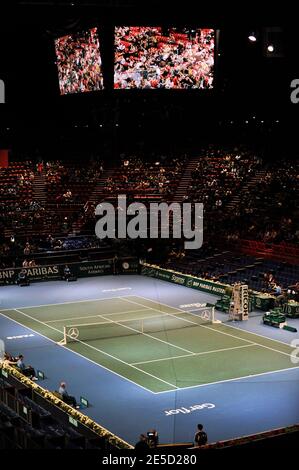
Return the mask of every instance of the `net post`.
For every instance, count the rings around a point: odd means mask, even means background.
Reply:
[[[63,338],[60,342],[59,340],[57,344],[62,345],[66,345],[67,343],[67,335],[66,328],[64,325],[63,330]]]
[[[219,320],[215,319],[215,307],[213,304],[212,309],[212,322],[213,324],[222,323],[221,320]]]

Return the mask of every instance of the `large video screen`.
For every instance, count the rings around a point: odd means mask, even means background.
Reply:
[[[164,88],[169,89],[213,89],[214,72],[215,30],[209,29],[173,28],[151,27],[115,27],[114,89],[130,89],[134,88],[143,89],[147,88],[152,89]]]
[[[101,59],[99,38],[97,27],[85,31],[61,37],[55,40],[56,61],[58,69],[59,85],[61,95],[89,92],[103,89],[102,63]]]

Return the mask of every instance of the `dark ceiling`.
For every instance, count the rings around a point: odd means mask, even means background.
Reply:
[[[143,2],[135,0],[117,1],[106,1],[96,2],[85,1],[63,2],[9,2],[9,6],[0,14],[0,79],[4,80],[6,88],[6,105],[0,105],[0,144],[6,129],[18,129],[31,136],[32,129],[46,129],[50,132],[77,126],[95,130],[102,123],[111,140],[115,139],[115,124],[119,124],[119,132],[123,132],[123,136],[140,134],[142,128],[151,136],[155,133],[161,133],[160,140],[181,136],[182,141],[198,135],[199,129],[210,137],[214,127],[224,129],[224,133],[230,134],[230,123],[240,122],[245,127],[256,126],[257,120],[273,124],[279,120],[289,132],[289,140],[295,135],[299,124],[299,107],[290,103],[290,81],[299,76],[297,53],[297,30],[292,23],[292,13],[283,11],[274,5],[270,10],[255,10],[253,2],[247,5],[240,1],[237,7],[229,7],[227,2],[203,7],[201,2],[189,2],[151,1]],[[115,24],[194,25],[198,27],[213,27],[220,30],[219,51],[220,55],[217,59],[216,86],[212,92],[191,91],[187,92],[163,91],[114,91],[112,86],[113,68],[113,28]],[[82,95],[60,97],[59,92],[53,44],[54,38],[67,32],[77,31],[97,24],[101,32],[102,55],[105,66],[106,91]],[[280,27],[281,31],[277,39],[282,51],[281,57],[266,57],[265,50],[267,28]],[[256,44],[248,42],[248,34],[253,30],[257,32],[258,40]],[[254,130],[254,137],[261,132]]]

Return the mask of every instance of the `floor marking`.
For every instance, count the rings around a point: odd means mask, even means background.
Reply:
[[[132,384],[139,387],[152,394],[156,393],[140,384],[138,384],[132,380],[112,370],[101,364],[100,364],[85,356],[76,351],[72,350],[68,348],[63,345],[58,345],[57,342],[41,333],[28,326],[26,326],[17,321],[2,313],[1,313],[3,317],[4,317],[10,321],[11,321],[28,330],[32,331],[38,335],[53,343],[54,343],[54,345],[78,356],[111,373],[121,378],[122,379],[126,380]],[[11,310],[9,311],[13,310],[15,309],[9,309]]]
[[[272,338],[261,334],[235,327],[235,326],[225,323],[225,326],[232,328],[239,331],[243,331],[246,333],[258,336],[267,339],[267,340],[277,342],[277,343],[285,345],[290,346],[289,343]],[[175,307],[172,306],[162,302],[158,302],[140,295],[130,294],[129,294],[122,298],[124,299],[128,297],[138,297],[151,302],[154,303],[166,306],[166,307],[171,308],[175,310],[179,310],[181,314],[182,313],[188,313],[188,312],[179,308]],[[255,315],[257,316],[261,316],[264,314],[262,313],[259,315]]]
[[[194,354],[193,351],[188,350],[179,346],[175,345],[174,344],[155,337],[147,333],[142,332],[126,325],[125,325],[122,323],[112,320],[109,321],[113,324],[114,323],[129,329],[138,333],[142,335],[150,338],[168,345],[184,351],[190,354]],[[100,316],[106,320],[110,320],[108,318],[104,318],[106,317],[102,315]]]
[[[297,369],[299,370],[299,366],[295,366],[297,367],[293,367],[282,369],[272,371],[268,371],[239,377],[227,379],[211,382],[195,385],[182,387],[179,387],[178,390],[166,390],[158,392],[152,392],[157,395],[167,393],[177,392],[178,391],[202,387],[207,386],[214,385],[231,382],[236,381],[243,381],[243,379],[255,378],[256,377],[278,373],[290,371]]]
[[[78,300],[68,301],[49,304],[44,304],[29,306],[14,307],[2,309],[0,309],[2,311],[7,311],[14,310],[17,308],[21,309],[25,309],[43,307],[54,306],[58,305],[73,304],[87,302],[92,302],[106,300],[118,300],[122,298],[118,296],[113,296],[115,297],[105,297],[92,299]]]
[[[153,391],[114,371],[102,365],[75,351],[73,351],[63,346],[59,346],[71,352],[101,368],[141,388],[150,393],[154,394],[169,393],[175,391],[205,386],[214,385],[219,383],[228,382],[250,378],[293,370],[299,368],[298,366],[278,370],[259,373],[246,376],[223,380],[202,384],[184,387],[178,387],[174,390],[166,390],[158,392],[153,392]],[[20,307],[18,308],[33,308],[47,306],[51,306],[67,304],[75,304],[81,302],[111,300],[119,299],[120,300],[129,300],[121,297],[111,297],[113,298],[90,299],[68,302],[49,304]],[[224,325],[242,332],[261,337],[267,340],[276,342],[288,346],[290,345],[286,342],[281,341],[260,334],[249,331],[230,325]],[[32,331],[57,345],[55,341],[34,330],[33,329],[14,320],[6,315],[2,314],[2,316],[24,328]],[[178,310],[179,309],[164,303],[155,301],[139,295],[129,294],[125,297],[137,297],[149,301],[154,304],[158,304],[163,305],[174,310]],[[13,308],[7,308],[5,309],[0,309],[0,312],[17,310]],[[142,304],[139,304],[148,309],[153,309]],[[189,313],[183,310],[182,309],[181,313]],[[216,332],[218,331],[211,328],[209,328]],[[262,345],[256,344],[261,347],[265,347]],[[244,340],[243,338],[236,337],[239,339]],[[36,318],[32,320],[38,321]],[[21,313],[25,315],[24,312],[19,312]]]
[[[68,328],[75,327],[87,326],[104,325],[102,324],[109,325],[113,325],[113,324],[122,326],[126,327],[127,326],[122,323],[127,322],[133,322],[152,319],[159,317],[159,318],[163,318],[167,316],[167,314],[166,313],[161,315],[148,317],[134,318],[116,321],[105,318],[103,315],[96,315],[96,317],[101,319],[105,321],[101,321],[92,323],[72,324],[69,324],[63,325]],[[143,334],[142,331],[133,328],[127,327],[128,328],[134,331],[139,334]],[[94,338],[97,339],[103,339],[101,338]]]
[[[92,363],[97,366],[129,382],[135,386],[139,387],[148,392],[155,395],[170,393],[196,388],[203,387],[236,381],[242,381],[245,379],[251,378],[278,373],[296,370],[299,369],[299,366],[265,372],[255,374],[251,374],[246,376],[222,380],[218,381],[195,385],[183,387],[177,387],[171,390],[166,390],[158,392],[155,392],[149,389],[142,385],[137,383],[125,376],[123,376],[101,364],[100,364],[85,356],[81,354],[62,345],[58,346],[80,357],[85,360]],[[32,331],[38,335],[53,343],[57,346],[57,342],[46,336],[27,326],[26,326],[2,313],[4,317],[13,322],[28,330]],[[143,297],[146,300],[148,300],[154,303],[154,301],[150,299]],[[16,309],[7,309],[11,311]]]
[[[125,287],[121,288],[107,289],[102,290],[102,292],[114,292],[128,290],[132,290],[132,287]]]
[[[78,342],[109,357],[124,364],[150,376],[155,379],[173,387],[177,388],[175,385],[170,383],[147,372],[140,369],[136,366],[131,365],[125,361],[97,348],[89,344],[84,342],[77,339],[76,342]],[[23,312],[17,309],[13,309],[23,315],[48,327],[56,331],[63,334],[64,333],[50,325],[48,325],[42,321],[38,320]]]
[[[216,330],[213,328],[206,325],[198,324],[196,322],[192,322],[191,320],[184,319],[185,321],[206,329],[212,330],[214,332],[235,338],[236,339],[254,344],[254,342],[250,340],[239,337],[236,336],[228,333]],[[286,353],[282,351],[277,350],[268,346],[263,345],[258,343],[255,343],[259,346],[287,356],[291,358],[291,354]],[[180,310],[180,313],[183,313],[188,314],[197,317],[197,316],[193,314],[179,309],[176,310]],[[141,306],[143,305],[139,303],[131,300],[130,300],[127,301]],[[172,307],[166,304],[160,304],[171,308],[176,309],[175,307]],[[178,316],[174,314],[168,314],[175,317],[176,318],[178,318]],[[145,299],[143,300],[151,300],[145,298],[141,296],[140,297]],[[268,338],[266,338],[270,341],[272,339]],[[285,343],[281,343],[283,344],[289,346]],[[256,333],[250,333],[254,335]],[[243,330],[238,330],[241,331],[245,331]],[[151,308],[154,310],[156,309]],[[247,331],[244,332],[247,333]]]
[[[74,320],[90,318],[94,318],[99,316],[98,314],[94,314],[94,315],[79,317],[60,318],[59,318],[55,320],[44,320],[46,324],[47,323],[53,323],[63,321]],[[146,308],[146,309],[124,311],[120,313],[117,312],[108,314],[104,313],[104,315],[110,316],[111,315],[117,315],[129,313],[134,313],[146,311],[151,309]]]
[[[154,362],[164,361],[168,360],[177,359],[188,357],[192,357],[196,356],[209,354],[227,351],[237,349],[246,348],[256,346],[260,346],[257,344],[252,343],[254,344],[251,344],[239,346],[229,348],[225,348],[214,350],[195,353],[187,355],[177,356],[159,359],[155,359],[150,361],[137,362],[131,364],[133,365],[139,365]]]

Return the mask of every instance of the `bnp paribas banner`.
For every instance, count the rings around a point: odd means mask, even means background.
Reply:
[[[50,266],[41,266],[32,268],[18,268],[4,269],[0,270],[0,285],[11,284],[17,281],[18,273],[23,269],[26,271],[29,280],[38,281],[52,279],[60,279],[62,270],[60,269],[60,265],[52,265]]]
[[[118,259],[112,258],[98,261],[89,261],[78,263],[69,263],[68,265],[73,275],[77,277],[86,277],[103,275],[108,274],[137,273],[139,265],[138,259],[134,258],[130,258]],[[29,280],[33,282],[37,281],[58,280],[62,279],[65,266],[65,264],[58,264],[56,265],[48,265],[29,268],[25,268]],[[13,284],[17,282],[19,272],[24,268],[12,268],[10,269],[4,269],[0,270],[0,285]]]
[[[147,264],[143,264],[141,271],[142,274],[148,276],[164,280],[187,287],[197,289],[206,292],[218,295],[224,295],[228,286],[224,284],[208,281],[198,278],[169,270],[163,269],[156,266],[149,265]]]

